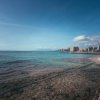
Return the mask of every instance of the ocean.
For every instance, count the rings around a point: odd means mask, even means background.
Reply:
[[[5,62],[9,61],[24,60],[35,60],[33,59],[40,60],[46,60],[47,61],[56,59],[71,58],[89,58],[94,56],[96,55],[88,54],[73,54],[65,52],[53,51],[0,51],[0,62],[5,61]]]
[[[85,64],[89,63],[89,61],[87,61],[87,58],[90,58],[95,56],[97,55],[85,54],[72,54],[64,52],[54,51],[1,51],[0,54],[0,73],[4,73],[5,71],[9,72],[7,71],[14,70],[21,70],[25,69],[29,70],[31,67],[31,69],[36,68],[34,69],[49,68],[68,68],[83,66]]]
[[[22,77],[26,75],[26,77],[29,73],[33,73],[34,70],[34,75],[39,69],[39,71],[42,70],[42,71],[46,69],[47,71],[47,69],[52,70],[50,69],[55,70],[60,69],[60,70],[72,68],[78,68],[88,64],[91,63],[91,62],[87,59],[95,56],[97,55],[85,54],[72,54],[64,52],[54,51],[1,51],[0,54],[0,75],[1,75],[0,79],[1,79],[0,81],[4,80],[9,79],[9,78],[10,77],[11,77],[15,75],[19,77]],[[3,74],[3,78],[2,76]],[[7,75],[8,76],[9,76],[8,78]]]

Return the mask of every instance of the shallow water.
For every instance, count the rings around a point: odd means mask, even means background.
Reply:
[[[54,51],[1,51],[0,54],[0,72],[7,70],[14,69],[12,68],[16,69],[20,68],[23,69],[32,67],[35,68],[43,68],[47,67],[52,68],[68,68],[72,67],[81,66],[82,64],[86,64],[88,62],[87,59],[88,58],[96,56],[97,55],[81,54],[71,54],[62,52]],[[76,59],[74,58],[82,58],[80,59],[74,60]]]
[[[65,89],[66,89],[66,93],[69,95],[70,94],[69,98],[72,97],[73,93],[74,92],[71,93],[68,92],[67,87],[71,88],[71,87],[76,86],[78,86],[79,91],[78,95],[80,95],[80,98],[83,98],[87,96],[81,96],[84,94],[85,95],[87,92],[88,87],[89,89],[93,90],[93,93],[90,94],[88,98],[79,100],[90,100],[92,99],[87,99],[92,97],[95,95],[96,89],[97,84],[100,84],[100,67],[97,66],[92,62],[87,58],[89,58],[97,56],[98,55],[86,54],[71,54],[62,52],[54,51],[32,51],[28,52],[8,51],[4,51],[0,52],[0,100],[25,100],[22,98],[27,98],[27,100],[34,100],[32,99],[36,94],[34,93],[38,93],[37,97],[35,98],[40,98],[35,100],[46,100],[47,96],[46,94],[40,94],[43,93],[48,93],[50,94],[48,97],[52,98],[48,100],[53,100],[53,98],[54,97],[65,98],[65,95],[63,95],[61,97],[61,92],[60,94],[59,89],[61,89],[63,94],[65,94]],[[52,91],[50,91],[50,85],[51,83],[54,87],[54,91],[53,89],[54,95],[54,96],[52,96]],[[71,82],[74,84],[67,84]],[[61,99],[54,99],[57,100],[63,100]],[[68,99],[71,100],[76,100],[74,99]],[[66,82],[66,88],[65,86],[64,88],[65,84]],[[75,91],[77,87],[74,89]],[[55,88],[58,87],[60,87],[59,88]],[[43,91],[40,93],[41,92],[38,91]],[[77,91],[75,92],[76,94],[77,92]],[[58,93],[59,95],[56,94]],[[67,99],[62,99],[65,100]],[[38,86],[37,84],[38,82]],[[34,86],[34,90],[33,88]],[[46,91],[45,89],[46,87]],[[25,90],[26,88],[26,92]]]
[[[71,68],[75,67],[74,68],[82,66],[89,63],[89,61],[87,61],[87,58],[93,57],[96,55],[78,54],[71,54],[62,52],[54,51],[1,51],[0,54],[0,75],[2,75],[7,76],[8,74],[15,75],[20,75],[19,72],[22,73],[27,73],[33,70],[40,69],[49,68],[50,70],[50,68],[54,69],[58,68],[62,69],[67,68]]]
[[[53,63],[54,60],[59,60],[69,58],[89,58],[94,56],[96,55],[86,54],[73,54],[61,52],[55,51],[1,51],[0,54],[0,63],[5,62],[11,61],[22,60],[29,60],[34,62],[35,64],[36,61],[41,62],[47,63],[45,62],[50,63],[48,62]]]

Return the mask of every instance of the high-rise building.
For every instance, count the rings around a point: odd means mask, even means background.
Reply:
[[[71,53],[72,52],[76,52],[79,51],[79,47],[74,47],[70,48]]]
[[[93,47],[88,47],[88,52],[93,52]]]
[[[97,52],[100,52],[100,46],[97,47]]]

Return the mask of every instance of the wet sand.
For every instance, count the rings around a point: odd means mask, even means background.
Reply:
[[[34,69],[30,66],[26,71],[26,69],[20,70],[13,70],[9,69],[8,72],[2,73],[0,73],[0,100],[100,100],[100,67],[93,62],[88,62],[87,60],[83,62],[81,62],[81,66],[76,67],[72,68],[48,68]],[[74,64],[77,63],[77,60],[73,60],[69,59],[69,63],[70,61]],[[84,62],[85,64],[85,65],[83,64]]]
[[[94,62],[96,65],[100,66],[100,56],[99,56],[89,59]]]

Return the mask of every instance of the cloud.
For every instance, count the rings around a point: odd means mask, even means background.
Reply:
[[[78,36],[73,39],[74,42],[86,42],[91,41],[91,38],[89,37],[87,37],[83,35],[79,36]]]
[[[85,46],[93,46],[100,45],[100,36],[90,36],[80,35],[82,36],[78,36],[73,39],[74,42],[76,43],[83,44]]]

